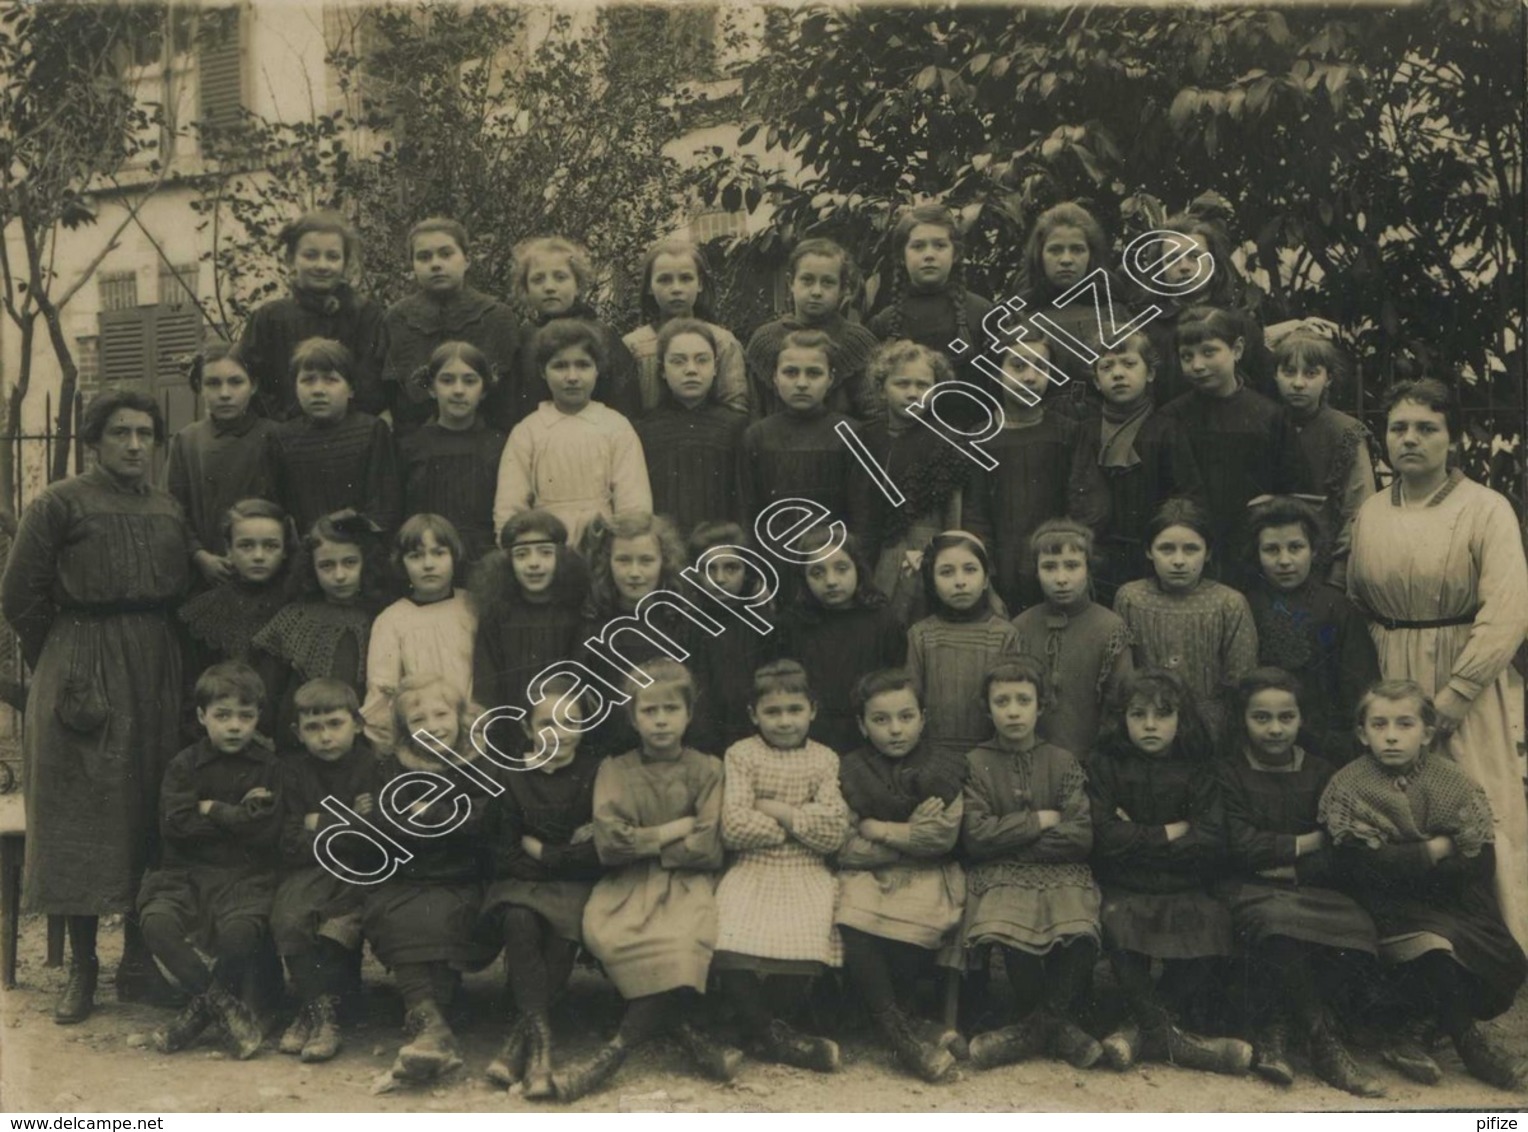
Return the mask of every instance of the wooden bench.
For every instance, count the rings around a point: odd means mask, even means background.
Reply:
[[[0,795],[0,986],[10,990],[16,986],[17,953],[20,913],[20,893],[25,846],[26,824],[23,795],[19,792]],[[62,964],[65,924],[63,916],[50,916],[48,920],[47,966],[55,967]]]

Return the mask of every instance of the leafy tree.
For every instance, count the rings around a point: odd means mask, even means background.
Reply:
[[[1236,211],[1238,252],[1265,321],[1319,314],[1342,325],[1370,387],[1412,367],[1456,373],[1472,424],[1471,468],[1516,493],[1523,445],[1523,8],[1510,0],[1432,0],[1403,8],[1160,8],[810,7],[772,12],[765,50],[744,70],[745,142],[757,134],[791,162],[753,161],[716,151],[708,191],[729,207],[774,206],[768,229],[736,250],[747,262],[773,264],[805,234],[830,234],[851,248],[867,268],[871,303],[887,270],[888,217],[902,202],[933,196],[960,210],[973,286],[1007,294],[1029,229],[1040,211],[1063,200],[1081,199],[1122,244],[1209,189],[1228,199]],[[1516,450],[1492,456],[1493,435]]]
[[[158,188],[165,174],[157,161],[146,160],[158,144],[150,128],[160,124],[159,107],[137,104],[120,74],[128,39],[136,24],[132,9],[69,4],[42,5],[14,1],[0,6],[0,119],[7,125],[0,133],[0,230],[15,237],[0,240],[0,305],[18,333],[19,364],[6,398],[4,419],[16,430],[29,388],[40,329],[46,338],[62,372],[51,479],[67,474],[78,371],[62,320],[63,310],[91,278],[148,197]],[[99,223],[92,191],[112,182],[133,162],[146,161],[140,181],[127,192],[123,215],[100,238],[86,264],[70,278],[54,269],[59,233],[79,230]],[[13,528],[11,511],[16,473],[12,445],[0,445],[0,527]]]
[[[673,82],[666,13],[649,9],[611,9],[587,26],[570,13],[499,5],[468,6],[430,0],[412,7],[371,9],[360,15],[355,41],[328,46],[351,107],[291,123],[251,118],[235,130],[202,129],[215,159],[196,206],[212,236],[212,258],[219,287],[214,318],[230,330],[280,286],[272,274],[277,231],[304,208],[336,207],[356,224],[369,257],[365,286],[384,302],[399,298],[413,287],[404,250],[409,226],[430,214],[454,215],[472,234],[470,282],[491,293],[508,297],[513,245],[528,236],[558,233],[581,240],[602,265],[627,270],[639,261],[643,247],[670,222],[686,176],[662,148],[682,133],[696,100]],[[606,314],[619,318],[636,302],[629,288],[605,287]]]

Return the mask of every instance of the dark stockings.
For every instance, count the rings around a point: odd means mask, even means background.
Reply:
[[[1307,1033],[1323,1019],[1322,998],[1313,965],[1313,945],[1286,937],[1274,936],[1260,942],[1254,950],[1253,1001],[1255,1016],[1259,1021],[1266,1021],[1284,1014]]]
[[[844,963],[849,979],[871,1014],[879,1014],[898,1005],[897,987],[909,987],[932,967],[933,953],[916,945],[882,938],[851,928],[839,925],[844,947]]]
[[[1151,961],[1149,956],[1136,952],[1121,950],[1110,950],[1109,957],[1121,990],[1133,1016],[1141,1028],[1149,1030],[1165,1025],[1168,1021],[1167,1012],[1160,1002],[1151,978]]]
[[[1026,1017],[1042,1005],[1058,1018],[1073,1019],[1085,994],[1098,953],[1098,946],[1094,940],[1084,937],[1057,944],[1050,952],[1042,956],[1007,947],[1003,949],[1004,965],[1013,991],[1016,1018]]]
[[[765,978],[753,971],[739,970],[724,970],[719,974],[724,993],[736,1012],[743,1030],[752,1037],[766,1034],[775,1018],[792,1018],[809,991],[812,978],[802,975],[777,975],[768,977],[767,994]]]
[[[91,915],[71,915],[66,917],[66,928],[69,941],[72,960],[77,963],[87,963],[95,960],[97,956],[97,940],[99,917]]]
[[[433,1002],[443,1010],[450,1005],[461,976],[443,961],[420,963],[401,963],[396,965],[393,972],[395,985],[402,999],[406,1011],[428,1002]]]
[[[505,945],[507,976],[515,1003],[522,1012],[528,1014],[543,1014],[548,1011],[553,997],[566,983],[571,974],[575,956],[574,945],[557,934],[548,921],[532,910],[520,907],[508,907],[501,912],[500,922]]]
[[[1429,951],[1417,959],[1401,966],[1398,970],[1412,972],[1425,989],[1441,1028],[1451,1038],[1456,1039],[1472,1028],[1475,1019],[1470,1006],[1474,998],[1463,970],[1451,955],[1442,951]]]
[[[216,938],[216,965],[210,971],[190,942],[178,918],[170,915],[151,914],[142,921],[143,935],[152,954],[187,991],[193,994],[204,994],[215,982],[236,994],[241,992],[244,974],[260,947],[263,934],[263,925],[255,919],[234,919],[218,924]]]

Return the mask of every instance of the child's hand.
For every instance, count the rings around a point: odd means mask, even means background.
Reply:
[[[793,815],[793,808],[775,799],[762,799],[755,802],[755,808],[760,812],[774,819],[783,826],[787,826]]]
[[[305,814],[304,821],[304,828],[308,831],[317,831],[320,815],[316,812]]]
[[[1430,839],[1425,843],[1429,856],[1435,864],[1455,854],[1456,848],[1454,840],[1446,835],[1440,835]]]
[[[923,801],[912,814],[911,818],[919,818],[930,819],[939,817],[943,815],[945,807],[941,799],[936,796],[931,796]]]
[[[210,799],[203,799],[198,802],[197,808],[200,815],[209,815],[214,804],[214,801]]]
[[[1056,810],[1040,810],[1036,812],[1036,817],[1041,830],[1050,829],[1060,824],[1062,814]]]
[[[579,845],[593,840],[594,836],[594,824],[591,822],[577,828],[571,836],[569,845]]]
[[[240,803],[250,815],[255,816],[268,812],[274,808],[275,802],[275,797],[272,791],[263,787],[252,787],[243,797]]]
[[[193,556],[193,562],[209,583],[217,584],[234,579],[235,574],[234,567],[229,559],[215,555],[205,550],[198,550]]]
[[[906,550],[901,565],[901,573],[908,576],[917,575],[920,571],[923,558],[923,550]]]
[[[361,815],[368,815],[373,812],[375,805],[373,796],[369,793],[363,793],[355,796],[354,803],[354,808],[357,813]]]
[[[1324,829],[1296,836],[1296,857],[1305,856],[1318,852],[1327,846],[1327,838]]]
[[[887,822],[867,818],[860,821],[858,828],[860,836],[869,841],[880,843],[885,841]]]
[[[1180,821],[1164,825],[1164,828],[1168,842],[1177,840],[1187,835],[1191,828],[1190,823],[1186,821]]]
[[[527,835],[521,837],[521,846],[525,853],[533,859],[539,861],[543,859],[544,844],[537,838]]]

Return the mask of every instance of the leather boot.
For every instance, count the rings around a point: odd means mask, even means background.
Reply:
[[[872,1015],[877,1027],[890,1044],[903,1068],[931,1084],[948,1077],[954,1068],[955,1060],[951,1053],[937,1044],[926,1040],[914,1032],[906,1016],[894,1006]]]
[[[89,1017],[93,1010],[99,971],[99,961],[95,956],[85,957],[74,957],[71,961],[67,983],[54,1008],[54,1021],[59,1024],[73,1024],[83,1021]]]
[[[565,1103],[571,1103],[597,1090],[614,1076],[626,1059],[628,1051],[621,1038],[617,1036],[584,1061],[553,1073],[552,1078],[556,1099]]]
[[[1391,1036],[1381,1050],[1381,1060],[1408,1079],[1420,1084],[1437,1085],[1443,1077],[1441,1068],[1428,1051],[1419,1026],[1412,1024],[1401,1028]]]
[[[214,1015],[204,995],[196,995],[168,1025],[152,1034],[151,1044],[159,1053],[173,1053],[190,1046],[214,1020]]]
[[[408,1011],[404,1027],[413,1040],[400,1049],[391,1073],[395,1079],[411,1082],[426,1082],[460,1067],[462,1061],[456,1039],[437,1003],[429,999]]]
[[[543,1099],[552,1097],[558,1091],[554,1085],[552,1066],[552,1035],[548,1016],[543,1012],[528,1015],[527,1042],[524,1072],[524,1096],[529,1099]]]
[[[969,1042],[971,1064],[977,1069],[987,1069],[1018,1062],[1039,1056],[1046,1052],[1050,1036],[1043,1019],[1038,1015],[1032,1015],[1013,1025],[976,1035]]]
[[[1521,1058],[1514,1056],[1494,1034],[1475,1025],[1471,1025],[1454,1039],[1455,1046],[1468,1072],[1477,1079],[1500,1089],[1517,1092],[1528,1086],[1528,1064]]]
[[[1078,1025],[1068,1019],[1055,1019],[1051,1029],[1050,1050],[1053,1055],[1079,1070],[1090,1068],[1103,1058],[1104,1052],[1102,1045]]]
[[[1249,1069],[1253,1057],[1252,1048],[1247,1042],[1232,1038],[1212,1038],[1199,1035],[1169,1023],[1144,1033],[1144,1053],[1149,1057],[1183,1067],[1231,1075],[1241,1075]]]
[[[1101,1042],[1104,1060],[1115,1071],[1124,1071],[1132,1067],[1140,1055],[1143,1042],[1140,1028],[1134,1021],[1127,1021],[1120,1028],[1109,1035]]]
[[[205,998],[214,1016],[222,1025],[233,1045],[236,1059],[247,1060],[256,1054],[263,1043],[263,1031],[253,1012],[245,1002],[224,987],[214,983],[206,993]]]
[[[765,1056],[780,1063],[821,1072],[837,1072],[842,1064],[838,1044],[826,1038],[800,1034],[781,1019],[773,1019],[769,1028],[759,1041],[759,1047]]]
[[[304,1001],[295,1016],[280,1038],[277,1047],[280,1053],[295,1056],[301,1054],[310,1036],[312,1028],[312,1002]]]
[[[1371,1098],[1383,1097],[1386,1093],[1380,1083],[1362,1070],[1328,1023],[1324,1020],[1317,1023],[1310,1033],[1309,1050],[1313,1069],[1318,1077],[1333,1087],[1357,1096]]]
[[[947,1050],[959,1061],[969,1060],[969,1044],[956,1028],[939,1020],[909,1017],[909,1022],[915,1031],[923,1040],[931,1042]]]
[[[331,994],[318,997],[311,1004],[311,1033],[300,1051],[303,1063],[323,1062],[333,1059],[341,1049],[342,1040],[338,1017],[339,997]]]
[[[740,1070],[744,1061],[744,1056],[741,1050],[724,1043],[712,1035],[703,1033],[690,1022],[681,1022],[674,1028],[674,1037],[703,1074],[712,1079],[724,1083],[732,1081]]]
[[[507,1088],[519,1082],[523,1077],[528,1045],[529,1027],[529,1018],[521,1014],[512,1021],[504,1042],[498,1053],[484,1072],[488,1079],[496,1084]]]
[[[1272,1020],[1258,1033],[1252,1067],[1257,1074],[1270,1082],[1280,1085],[1291,1085],[1295,1076],[1287,1055],[1288,1032],[1286,1023],[1281,1017]]]

